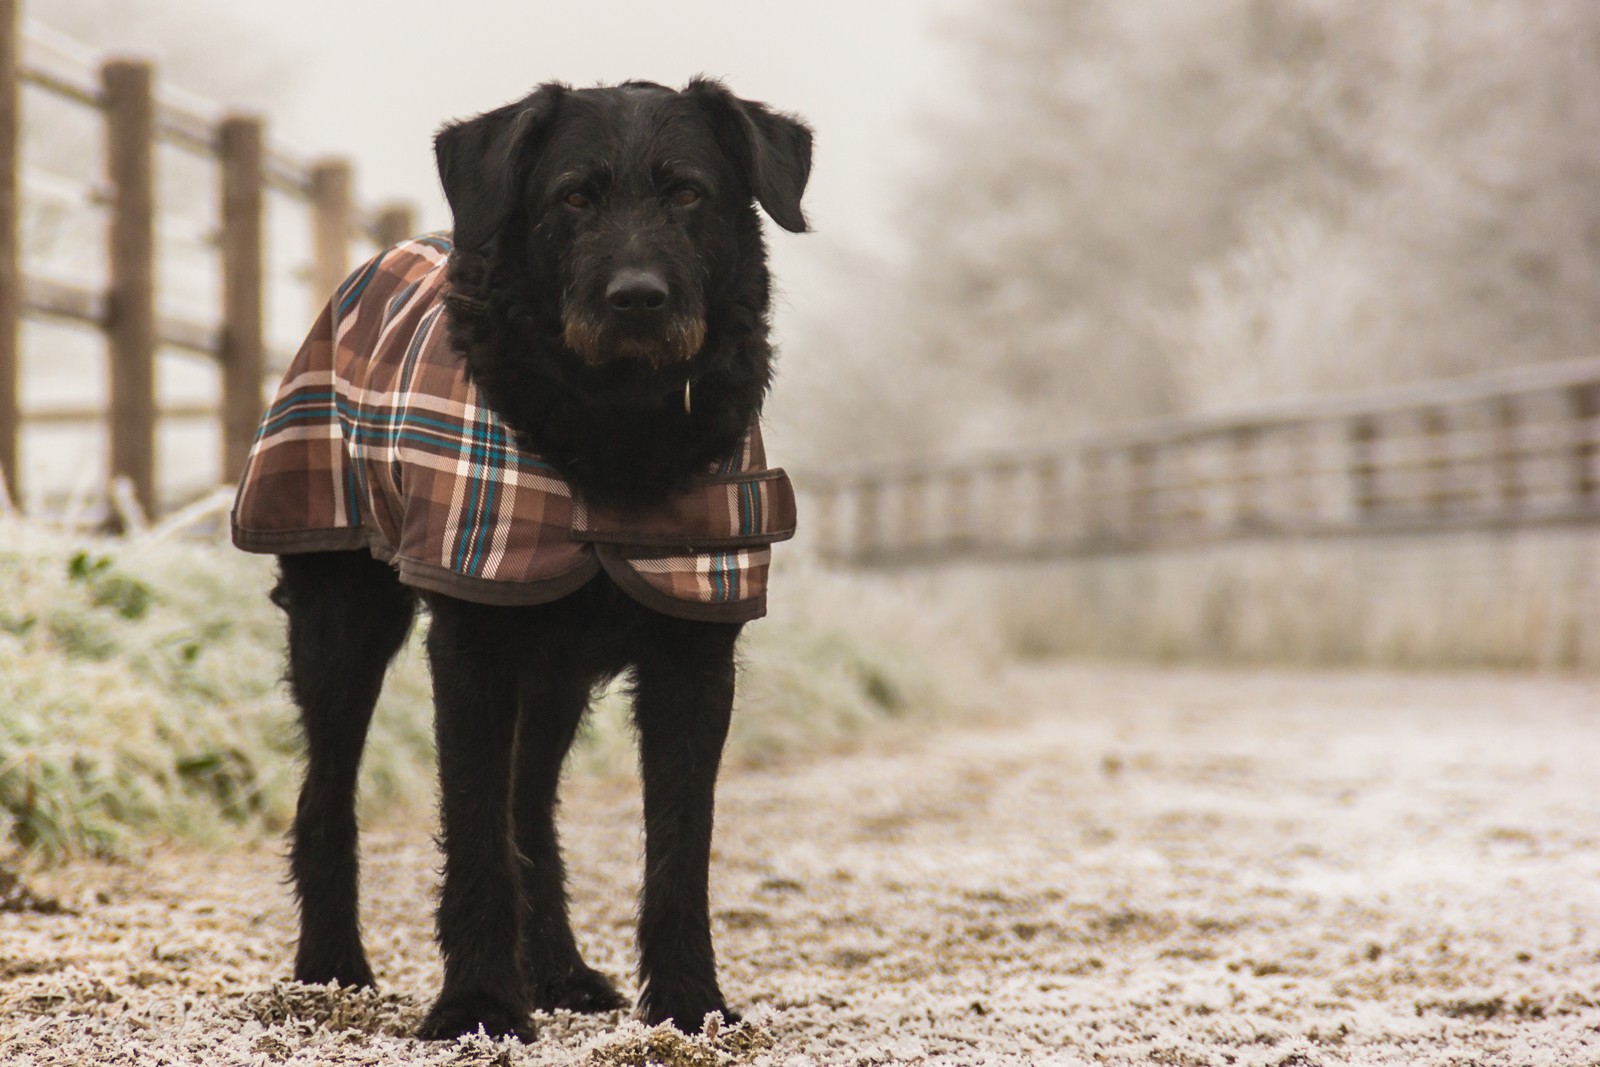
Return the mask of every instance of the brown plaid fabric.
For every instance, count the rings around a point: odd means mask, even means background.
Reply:
[[[403,583],[487,604],[542,604],[573,592],[603,569],[633,598],[668,615],[739,622],[763,615],[771,544],[794,535],[795,505],[792,487],[782,469],[767,468],[759,428],[753,424],[739,451],[703,476],[697,487],[646,513],[625,513],[585,503],[548,463],[518,447],[514,436],[485,404],[448,342],[442,313],[449,235],[436,234],[401,243],[355,271],[325,308],[292,364],[259,430],[233,509],[233,541],[245,551],[279,553],[365,549],[396,566]]]

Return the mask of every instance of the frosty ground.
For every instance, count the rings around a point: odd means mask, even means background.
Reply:
[[[723,779],[712,895],[724,987],[748,1022],[692,1042],[618,1017],[540,1016],[537,1042],[422,1044],[405,1037],[439,982],[428,916],[436,862],[427,824],[378,826],[366,838],[365,926],[381,995],[287,985],[294,918],[275,844],[242,851],[175,848],[119,865],[84,861],[28,875],[35,893],[58,895],[65,913],[0,913],[0,1060],[8,1063],[689,1064],[765,1063],[1600,1064],[1600,681],[1500,676],[1224,672],[1076,666],[1014,670],[1005,681],[1015,713],[991,726],[880,739],[853,753]],[[626,980],[640,839],[634,784],[579,776],[570,783],[564,817],[578,934],[592,964]]]

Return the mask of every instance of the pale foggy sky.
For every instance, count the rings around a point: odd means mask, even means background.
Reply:
[[[948,84],[949,49],[933,32],[941,16],[968,0],[813,0],[805,3],[612,0],[580,4],[491,0],[358,2],[354,0],[212,0],[243,24],[259,26],[275,50],[295,57],[291,83],[270,113],[275,134],[311,154],[344,154],[356,160],[358,189],[364,201],[401,197],[417,204],[424,227],[444,227],[449,216],[437,189],[430,136],[439,123],[515,100],[540,81],[555,79],[581,85],[643,77],[677,87],[699,72],[725,78],[736,93],[803,115],[818,132],[813,175],[804,205],[817,236],[797,239],[771,228],[775,267],[791,304],[814,285],[823,248],[840,245],[879,253],[894,242],[888,213],[895,180],[913,150],[913,121]]]

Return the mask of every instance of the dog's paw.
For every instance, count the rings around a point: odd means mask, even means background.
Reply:
[[[534,984],[534,1007],[546,1011],[562,1009],[578,1013],[599,1013],[627,1008],[628,1002],[618,991],[612,980],[604,974],[582,964],[558,980]]]
[[[417,1037],[424,1040],[448,1040],[478,1032],[480,1027],[491,1038],[513,1036],[524,1042],[531,1042],[534,1037],[534,1029],[525,1011],[510,1008],[493,998],[483,995],[469,995],[436,1002],[418,1029]]]
[[[720,1012],[724,1026],[731,1027],[742,1021],[742,1015],[720,1002],[707,1006],[675,1008],[669,1005],[651,1005],[642,1007],[641,1014],[646,1024],[652,1026],[668,1021],[678,1030],[689,1035],[702,1033],[706,1016],[712,1012]]]
[[[727,1006],[717,1009],[722,1018],[721,1027],[732,1028],[738,1026],[744,1019],[741,1013]],[[696,1032],[704,1029],[704,1016],[702,1016],[702,1026]]]
[[[352,959],[334,960],[313,959],[297,960],[294,971],[294,981],[310,985],[325,985],[333,981],[343,988],[376,988],[375,977],[363,956]]]

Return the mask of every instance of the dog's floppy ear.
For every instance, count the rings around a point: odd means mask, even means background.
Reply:
[[[541,86],[527,98],[471,118],[446,124],[436,134],[434,144],[439,177],[454,218],[454,242],[458,247],[480,251],[502,228],[513,209],[517,183],[553,122],[565,86],[553,83]]]
[[[709,110],[720,145],[742,169],[758,202],[773,220],[788,231],[799,233],[808,229],[800,204],[811,170],[812,130],[797,118],[770,110],[765,104],[737,98],[717,80],[696,77],[683,92],[699,101]]]

